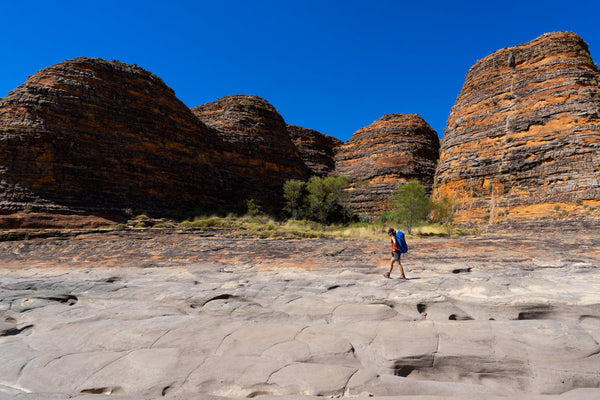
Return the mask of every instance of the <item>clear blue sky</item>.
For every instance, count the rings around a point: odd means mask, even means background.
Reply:
[[[130,1],[124,0],[6,1],[0,5],[1,49],[3,58],[0,63],[0,96],[4,96],[38,70],[77,56],[99,57],[138,65],[161,77],[185,104],[192,107],[232,94],[251,94],[263,97],[277,108],[287,122],[316,130],[346,140],[356,131],[387,113],[419,113],[442,137],[449,112],[462,86],[466,72],[478,60],[499,49],[527,42],[546,32],[568,30],[577,33],[588,43],[594,60],[600,61],[600,0],[591,0],[419,1],[237,0],[187,1]]]

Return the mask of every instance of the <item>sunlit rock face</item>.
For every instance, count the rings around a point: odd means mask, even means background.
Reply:
[[[463,87],[449,116],[444,137],[441,142],[440,158],[435,181],[436,194],[455,196],[461,208],[461,219],[468,220],[482,218],[494,221],[502,219],[521,219],[535,217],[580,217],[592,214],[600,195],[600,71],[593,61],[586,44],[578,35],[568,32],[558,32],[543,35],[528,43],[499,50],[476,63],[467,73]]]
[[[378,215],[390,208],[390,202],[399,185],[414,178],[424,184],[429,192],[432,188],[435,170],[439,152],[439,139],[436,133],[423,118],[416,114],[391,114],[383,116],[368,126],[357,130],[348,141],[336,150],[336,174],[348,176],[351,182],[350,203],[358,214]]]

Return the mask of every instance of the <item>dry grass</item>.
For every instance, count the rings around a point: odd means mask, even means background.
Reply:
[[[346,238],[365,239],[379,239],[386,236],[386,229],[382,225],[378,224],[366,224],[362,223],[360,224],[355,224],[348,226],[333,226],[329,228],[332,235],[336,237]]]
[[[324,225],[313,221],[303,220],[294,220],[278,221],[266,215],[247,215],[243,216],[229,215],[225,217],[215,216],[198,216],[193,219],[180,222],[169,220],[154,220],[144,215],[133,219],[127,224],[120,227],[129,229],[133,228],[138,229],[180,229],[194,231],[204,231],[220,235],[229,235],[235,237],[276,238],[324,238],[328,237],[349,239],[376,240],[387,238],[388,224],[374,223],[356,223],[348,225]],[[429,224],[413,228],[412,236],[448,236],[449,232],[447,227]],[[393,226],[398,230],[406,230]]]

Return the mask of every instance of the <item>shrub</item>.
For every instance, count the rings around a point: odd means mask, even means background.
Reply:
[[[440,223],[446,225],[450,225],[453,223],[458,207],[455,197],[451,198],[447,196],[445,196],[437,201],[432,201],[432,210],[433,212],[431,218],[432,222]]]
[[[379,221],[384,224],[384,223],[389,222],[395,223],[399,223],[400,219],[398,212],[394,211],[388,211],[382,213],[379,218]]]
[[[261,215],[262,213],[259,206],[255,204],[254,199],[250,199],[245,201],[245,202],[247,209],[246,215],[252,216]]]

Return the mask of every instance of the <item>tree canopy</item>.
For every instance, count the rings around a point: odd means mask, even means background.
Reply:
[[[409,234],[412,233],[412,228],[416,222],[422,221],[426,219],[431,209],[432,205],[431,199],[427,195],[424,187],[417,179],[412,179],[407,183],[399,186],[395,194],[394,201],[394,211],[400,222],[405,224]]]
[[[332,177],[321,177],[313,176],[306,182],[295,180],[289,180],[284,185],[284,198],[286,201],[285,210],[290,214],[292,218],[306,218],[323,223],[340,222],[346,222],[352,219],[353,213],[351,209],[347,204],[348,195],[346,190],[349,186],[349,182],[348,178],[344,176]]]

